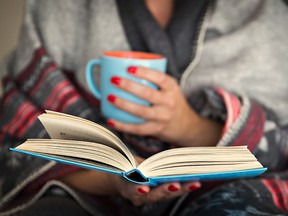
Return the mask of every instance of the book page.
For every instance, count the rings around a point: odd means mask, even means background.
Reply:
[[[38,117],[41,122],[45,128],[51,139],[62,139],[69,140],[86,141],[100,143],[109,146],[122,153],[129,160],[133,167],[136,167],[136,163],[135,159],[127,147],[117,136],[107,129],[100,125],[91,121],[81,118],[61,113],[50,111],[45,111],[48,112],[43,114]]]
[[[199,174],[213,173],[218,172],[226,172],[235,171],[246,170],[262,168],[262,166],[259,166],[259,162],[255,161],[255,162],[248,163],[230,164],[224,164],[210,165],[212,164],[206,165],[201,165],[183,166],[179,166],[171,167],[164,169],[155,170],[151,170],[148,172],[143,172],[143,173],[147,178],[154,177],[164,176],[177,175]]]
[[[214,172],[234,171],[235,170],[262,168],[262,166],[257,160],[253,154],[248,150],[246,146],[231,146],[227,147],[187,147],[172,149],[167,150],[156,154],[147,159],[140,164],[137,168],[147,177],[164,175],[195,174]]]
[[[83,141],[65,140],[55,139],[28,139],[27,141],[20,145],[16,147],[16,149],[45,155],[49,155],[54,157],[63,158],[70,161],[80,161],[91,164],[99,162],[116,168],[122,171],[126,172],[134,168],[126,157],[125,157],[119,152],[112,148],[108,146],[96,143],[87,142]]]

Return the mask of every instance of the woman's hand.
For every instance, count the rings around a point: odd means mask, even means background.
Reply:
[[[123,197],[131,201],[133,205],[138,206],[164,200],[171,199],[183,195],[184,193],[194,191],[200,188],[201,186],[200,182],[197,181],[183,184],[176,182],[159,185],[158,187],[151,188],[146,185],[140,185],[129,182],[122,177],[117,175],[113,176],[112,184],[116,189],[117,192]],[[144,160],[141,158],[136,156],[136,159],[139,164]]]
[[[154,188],[150,188],[149,186],[145,185],[139,185],[131,183],[119,176],[115,176],[115,185],[119,194],[125,198],[131,201],[133,205],[138,206],[164,200],[170,199],[181,196],[185,193],[194,191],[200,188],[201,186],[200,182],[186,183],[181,185],[181,184],[177,182],[164,184],[158,186]]]
[[[145,185],[140,185],[129,182],[121,176],[113,174],[97,171],[83,169],[73,173],[67,175],[60,178],[59,180],[80,191],[90,194],[94,194],[108,196],[120,195],[127,199],[129,199],[134,205],[138,206],[166,199],[170,199],[181,195],[186,192],[194,191],[200,188],[201,186],[200,182],[197,181],[188,183],[181,185],[177,182],[174,183],[164,184],[154,188],[150,188],[149,186]],[[136,156],[137,163],[140,163],[144,160],[141,158]]]
[[[146,120],[143,124],[129,124],[110,119],[108,122],[109,125],[120,131],[133,134],[154,136],[165,141],[176,143],[183,146],[193,146],[216,145],[222,129],[222,126],[214,122],[200,116],[189,106],[176,80],[172,77],[166,74],[157,71],[142,67],[129,67],[128,72],[136,77],[147,80],[157,85],[160,89],[156,90],[151,88],[137,83],[130,80],[118,77],[112,77],[111,82],[118,87],[151,103],[153,106],[145,106],[133,103],[110,94],[107,99],[114,105],[119,108],[130,113]]]

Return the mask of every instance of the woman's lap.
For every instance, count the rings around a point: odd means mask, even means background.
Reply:
[[[179,213],[176,215],[183,216],[187,215],[202,216],[212,216],[216,215],[231,216],[229,215],[238,216],[255,216],[288,215],[288,212],[285,212],[280,209],[274,204],[273,199],[271,195],[267,189],[262,183],[262,179],[256,179],[250,180],[236,181],[222,186],[202,196],[197,199],[193,199],[193,193],[191,193],[187,199],[183,203],[179,209]]]
[[[219,215],[248,216],[284,215],[288,215],[274,205],[272,196],[264,186],[261,179],[256,179],[252,180],[248,180],[232,182],[215,189],[195,199],[195,193],[190,193],[178,208],[174,215],[184,216],[189,215],[202,216]],[[31,206],[19,214],[19,216],[46,216],[51,215],[55,216],[66,215],[89,216],[90,214],[83,209],[76,201],[69,196],[55,196],[48,194],[39,200]],[[161,203],[156,203],[145,206],[140,209],[133,207],[128,201],[121,199],[114,199],[114,201],[105,203],[105,198],[97,197],[94,201],[93,207],[96,207],[96,212],[99,212],[99,215],[108,215],[112,212],[127,215],[137,215],[152,216],[169,215],[172,213],[173,207],[177,201],[169,201]]]

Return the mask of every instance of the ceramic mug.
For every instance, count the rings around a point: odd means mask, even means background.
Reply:
[[[167,60],[164,56],[158,54],[142,52],[128,51],[110,51],[102,54],[99,59],[93,59],[88,62],[86,68],[86,78],[88,86],[93,95],[100,100],[101,104],[101,111],[103,115],[107,118],[128,123],[133,123],[135,124],[144,122],[144,119],[140,118],[115,107],[107,100],[107,96],[111,94],[129,101],[143,105],[150,106],[149,102],[146,101],[118,88],[111,83],[111,77],[116,76],[123,78],[129,79],[136,82],[150,87],[156,89],[157,87],[156,85],[146,80],[137,78],[129,74],[127,70],[129,66],[141,66],[153,69],[165,73],[166,70]],[[97,66],[101,67],[100,68],[100,81],[98,86],[95,80],[94,68]]]

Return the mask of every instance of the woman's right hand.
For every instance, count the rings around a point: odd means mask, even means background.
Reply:
[[[156,187],[151,188],[146,185],[140,185],[132,183],[128,181],[121,176],[116,176],[116,174],[113,178],[115,189],[121,196],[131,201],[132,205],[139,206],[150,203],[173,198],[183,195],[184,193],[193,191],[198,189],[202,186],[198,181],[181,184],[178,182],[174,182],[162,184]],[[136,156],[136,159],[139,164],[144,160],[141,158]]]
[[[118,193],[125,198],[131,201],[132,205],[139,206],[163,200],[171,199],[182,195],[185,193],[193,191],[199,189],[201,186],[200,182],[197,181],[183,184],[181,184],[178,182],[168,183],[162,184],[156,187],[151,188],[146,185],[140,185],[132,183],[120,176],[115,176],[115,182],[114,186],[115,186]]]

